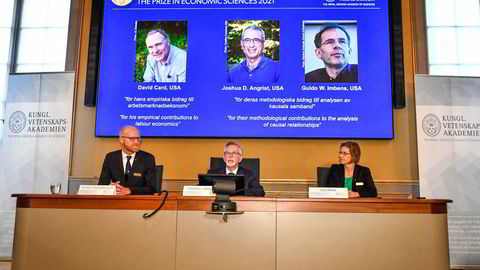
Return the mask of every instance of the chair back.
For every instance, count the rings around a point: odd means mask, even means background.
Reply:
[[[156,192],[159,193],[162,189],[163,171],[163,165],[156,165],[155,170],[156,168]]]
[[[260,176],[260,162],[259,158],[243,158],[239,165],[240,166],[247,168],[253,171],[257,178],[258,179],[260,179],[259,174]],[[211,157],[210,162],[210,169],[225,167],[226,165],[222,157]]]
[[[317,186],[320,187],[325,187],[326,185],[328,175],[330,167],[317,167]]]
[[[68,194],[78,194],[78,192],[80,185],[97,185],[98,183],[98,178],[69,178],[68,182],[67,193]]]

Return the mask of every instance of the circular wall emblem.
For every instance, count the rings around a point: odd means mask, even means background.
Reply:
[[[22,131],[25,127],[26,125],[26,117],[24,113],[20,111],[15,111],[10,117],[9,122],[9,126],[10,130],[14,133],[18,133]]]
[[[441,129],[441,123],[438,117],[433,114],[428,114],[423,118],[422,123],[422,127],[426,135],[433,137],[439,134],[439,133]]]
[[[113,3],[118,6],[125,6],[131,3],[133,1],[131,0],[112,0]]]

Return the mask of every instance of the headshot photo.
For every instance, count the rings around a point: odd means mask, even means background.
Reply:
[[[136,34],[136,56],[134,78],[134,82],[186,82],[187,52],[188,45],[187,34],[187,21],[137,21]]]
[[[346,82],[358,82],[358,59],[357,32],[356,21],[304,21],[304,52],[305,82],[341,83]]]
[[[254,21],[250,20],[242,21],[228,21],[227,34],[228,44],[226,44],[227,48],[227,69],[226,82],[254,83],[275,83],[279,81],[279,68],[280,42],[279,38],[280,34],[280,25],[279,21],[263,20]]]

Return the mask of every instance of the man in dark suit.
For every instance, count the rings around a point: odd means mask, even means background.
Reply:
[[[245,175],[245,196],[265,196],[265,192],[254,172],[247,168],[240,166],[239,165],[243,157],[243,151],[239,144],[235,142],[231,141],[225,145],[224,150],[224,154],[223,158],[226,165],[225,167],[211,169],[206,173],[211,174],[226,174]]]
[[[121,150],[114,151],[107,154],[104,161],[99,181],[99,185],[112,185],[116,186],[117,195],[126,195],[153,194],[155,191],[156,172],[155,165],[155,159],[153,155],[144,151],[140,150],[141,141],[140,132],[136,127],[130,126],[120,128],[119,141],[121,145]]]

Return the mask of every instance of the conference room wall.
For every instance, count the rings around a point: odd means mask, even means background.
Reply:
[[[414,0],[401,0],[402,4],[406,108],[393,110],[395,139],[391,140],[358,140],[362,149],[361,164],[370,167],[377,184],[418,186],[417,150],[416,140],[413,79],[415,71],[414,20]],[[337,162],[338,145],[345,140],[337,139],[236,139],[244,148],[246,157],[258,157],[261,161],[261,180],[265,183],[297,183],[311,185],[316,183],[316,166],[328,166]],[[79,59],[77,63],[76,96],[74,115],[70,177],[93,178],[99,176],[105,153],[119,148],[118,138],[98,138],[94,136],[95,122],[95,108],[83,106],[85,90],[89,26],[92,0],[85,0],[81,29]],[[229,139],[196,139],[146,138],[142,147],[156,156],[157,164],[164,164],[164,180],[167,185],[177,182],[194,180],[199,172],[207,172],[210,156],[222,156],[224,143]]]

